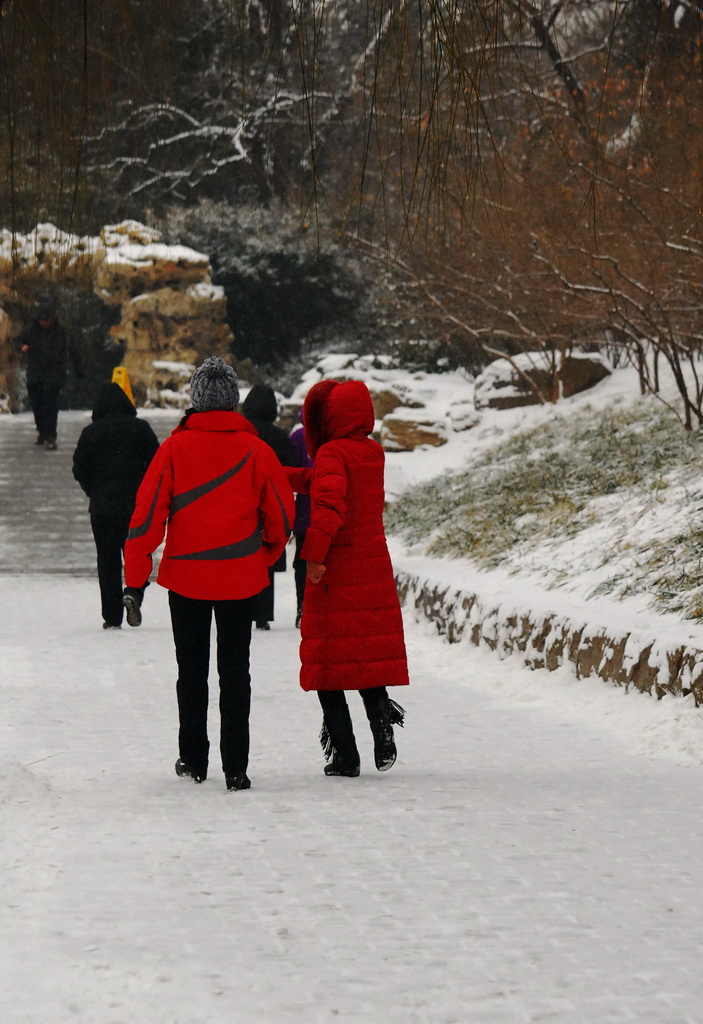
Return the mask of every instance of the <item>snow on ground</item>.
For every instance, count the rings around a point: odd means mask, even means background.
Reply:
[[[384,776],[372,769],[370,736],[359,701],[351,703],[364,764],[358,780],[325,779],[317,739],[320,715],[314,696],[298,690],[291,575],[280,578],[275,628],[253,637],[252,791],[227,794],[214,753],[210,777],[201,787],[176,777],[175,676],[165,592],[151,587],[140,630],[101,631],[94,581],[56,576],[6,577],[0,640],[3,718],[0,733],[0,854],[4,878],[0,929],[0,1019],[11,1024],[132,1024],[223,1024],[327,1022],[414,1024],[631,1021],[697,1022],[701,996],[699,923],[703,902],[695,866],[701,840],[700,719],[684,702],[657,702],[558,673],[530,672],[464,645],[448,646],[424,628],[407,621],[412,684],[401,696],[409,718],[399,736],[400,762]]]
[[[253,636],[252,790],[227,794],[216,753],[217,713],[213,705],[211,774],[202,787],[176,777],[175,667],[165,591],[149,588],[142,628],[103,632],[85,501],[70,477],[70,452],[87,416],[62,413],[59,452],[36,451],[28,415],[0,419],[0,570],[0,867],[0,1020],[9,1024],[332,1024],[466,1024],[520,1024],[547,1020],[565,1024],[700,1024],[700,923],[703,903],[696,866],[703,834],[700,775],[703,758],[701,715],[687,699],[656,700],[560,672],[532,671],[464,643],[449,646],[430,625],[405,616],[412,684],[398,696],[407,709],[406,729],[398,731],[399,761],[389,774],[373,770],[371,739],[358,699],[351,703],[363,761],[359,780],[326,779],[317,738],[321,717],[315,697],[299,690],[292,573],[278,575],[275,628]],[[405,457],[403,474],[437,472],[437,450]],[[463,575],[461,564],[429,560],[425,571]],[[509,578],[481,574],[489,595],[511,585]],[[149,414],[162,437],[174,416]],[[502,431],[521,418],[501,413]],[[451,440],[457,459],[465,436]]]

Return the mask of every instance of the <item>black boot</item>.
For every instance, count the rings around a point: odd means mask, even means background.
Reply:
[[[329,777],[337,776],[338,777],[358,777],[360,774],[360,763],[352,764],[342,761],[336,754],[329,763],[324,766],[324,774]]]
[[[251,788],[251,783],[246,773],[244,772],[236,772],[234,775],[226,777],[226,786],[228,791],[234,791],[245,790]]]
[[[387,771],[393,766],[397,758],[397,750],[394,739],[393,725],[404,726],[404,709],[388,697],[385,687],[380,687],[361,691],[362,696],[374,740],[374,758],[377,771]]]
[[[175,768],[176,774],[180,777],[190,777],[197,783],[202,783],[207,777],[207,770],[199,771],[180,758],[179,757],[175,764]]]
[[[348,706],[343,691],[319,691],[318,696],[323,709],[324,719],[319,739],[328,762],[324,769],[325,775],[332,776],[357,777],[360,773],[360,760]]]

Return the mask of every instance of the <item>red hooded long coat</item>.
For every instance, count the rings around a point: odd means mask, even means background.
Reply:
[[[308,394],[303,411],[307,448],[313,458],[312,469],[286,469],[294,490],[311,495],[311,520],[301,554],[302,559],[325,564],[326,570],[319,584],[306,584],[301,627],[301,685],[304,690],[341,690],[409,684],[401,611],[383,526],[384,492],[384,452],[369,436],[375,424],[370,392],[362,381],[337,382],[328,380],[316,384]]]
[[[186,597],[207,600],[242,599],[258,593],[268,585],[268,567],[278,559],[290,534],[294,513],[293,494],[273,449],[259,439],[253,426],[235,411],[195,412],[164,441],[154,457],[138,491],[125,550],[125,581],[127,586],[142,587],[152,570],[152,555],[167,534],[157,580],[164,587]]]

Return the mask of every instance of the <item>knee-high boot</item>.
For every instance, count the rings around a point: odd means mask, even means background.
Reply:
[[[374,740],[374,756],[376,768],[380,771],[386,771],[392,767],[397,758],[397,750],[394,738],[393,725],[403,727],[405,713],[403,708],[397,703],[389,698],[385,687],[377,687],[360,691]]]
[[[342,691],[318,691],[318,695],[323,711],[323,723],[320,735],[320,742],[328,762],[324,770],[326,775],[336,775],[354,777],[360,775],[360,760],[347,701]]]

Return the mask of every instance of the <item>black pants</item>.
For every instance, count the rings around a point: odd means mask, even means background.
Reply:
[[[27,384],[28,397],[34,416],[36,427],[39,434],[43,439],[55,439],[57,434],[58,410],[59,397],[61,389],[61,385],[49,385],[37,380]]]
[[[91,525],[96,545],[98,578],[100,587],[102,615],[105,622],[110,626],[120,626],[123,619],[123,609],[122,558],[129,528],[130,516],[109,516],[91,515]]]
[[[249,656],[255,599],[210,601],[187,598],[170,591],[169,602],[178,669],[177,692],[179,715],[179,756],[204,778],[207,774],[209,750],[207,720],[209,692],[208,687],[211,624],[214,611],[217,636],[217,661],[220,691],[220,750],[223,770],[226,777],[247,770],[249,754],[249,722],[251,691],[250,687]]]
[[[319,690],[318,696],[333,751],[346,763],[359,764],[359,757],[350,714],[344,690],[329,691]],[[376,721],[382,710],[388,706],[389,700],[386,686],[356,690],[361,696],[370,726]]]
[[[254,620],[258,623],[274,621],[274,568],[269,566],[268,570],[269,582],[268,586],[257,595],[256,594],[255,603]]]
[[[296,535],[295,542],[295,551],[293,563],[298,613],[302,610],[306,581],[306,575],[307,565],[306,561],[300,557],[300,552],[304,543],[306,534]]]

